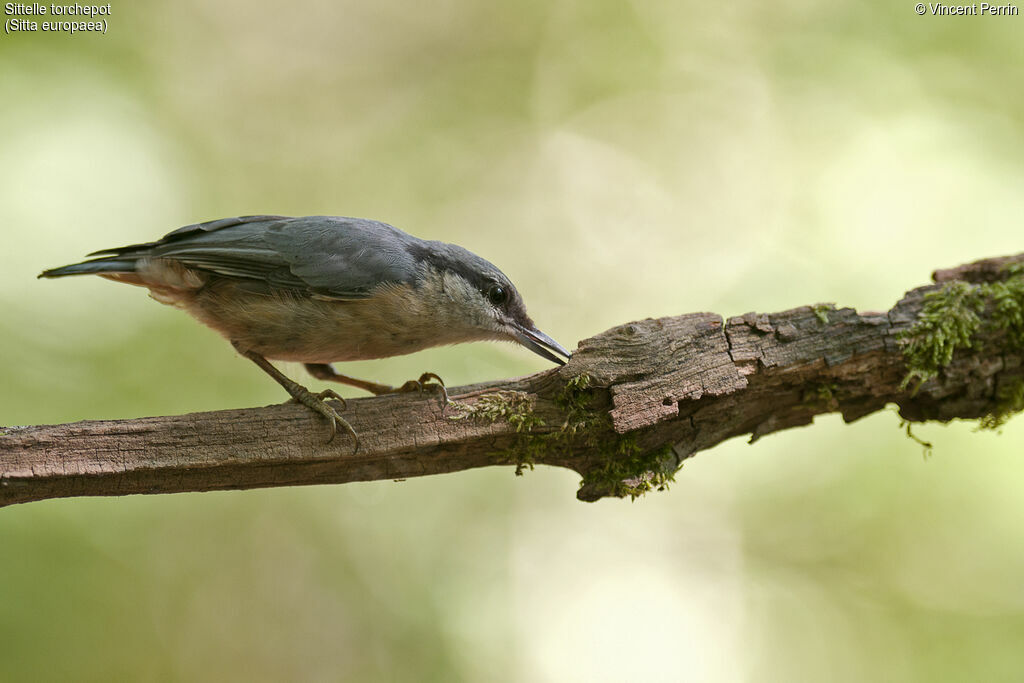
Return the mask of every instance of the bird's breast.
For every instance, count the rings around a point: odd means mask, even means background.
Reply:
[[[195,295],[185,307],[193,316],[243,347],[272,359],[310,363],[323,363],[380,358],[406,354],[434,346],[472,340],[479,337],[452,324],[447,315],[427,305],[411,285],[397,284],[380,288],[371,298],[345,301],[321,299],[287,291],[253,293],[236,281],[214,283]]]

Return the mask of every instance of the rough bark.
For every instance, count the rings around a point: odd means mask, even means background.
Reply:
[[[938,284],[912,290],[889,311],[858,313],[850,308],[804,307],[773,314],[751,313],[724,321],[713,313],[700,313],[628,323],[582,341],[568,365],[526,377],[449,389],[456,405],[442,406],[438,396],[409,394],[349,400],[345,415],[361,438],[358,453],[344,434],[325,446],[326,424],[308,409],[293,404],[172,416],[0,429],[0,505],[60,497],[182,492],[397,479],[503,464],[544,464],[570,468],[585,476],[577,497],[585,501],[637,491],[635,484],[675,470],[685,458],[735,436],[751,434],[751,442],[774,431],[809,424],[815,415],[839,411],[848,423],[893,403],[908,421],[974,419],[1000,411],[1001,388],[1022,383],[1024,352],[1005,330],[981,328],[973,348],[959,350],[938,376],[919,385],[904,386],[907,369],[900,337],[917,319],[927,294],[940,288]],[[1024,261],[1024,254],[935,272],[935,282],[993,282],[1009,277],[1007,267]],[[624,487],[616,481],[639,464]]]

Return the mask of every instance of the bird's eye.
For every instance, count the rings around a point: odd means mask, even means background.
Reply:
[[[499,285],[493,285],[487,292],[487,296],[490,302],[495,306],[500,306],[506,303],[508,299],[508,293],[506,289]]]

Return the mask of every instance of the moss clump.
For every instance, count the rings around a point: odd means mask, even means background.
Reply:
[[[597,418],[589,407],[592,397],[589,391],[592,381],[591,376],[585,373],[570,378],[563,389],[554,399],[555,405],[563,411],[566,416],[561,428],[562,432],[572,436],[576,434],[579,429],[591,427]]]
[[[631,435],[620,435],[614,432],[609,415],[591,410],[590,405],[593,397],[588,390],[592,379],[584,373],[569,380],[561,393],[555,398],[555,402],[567,415],[560,434],[572,437],[582,428],[588,446],[596,450],[599,464],[586,472],[581,482],[581,488],[585,487],[618,497],[628,496],[634,500],[652,490],[665,491],[674,479],[674,474],[680,468],[670,445],[644,452]]]
[[[1015,275],[1006,280],[981,284],[975,284],[959,281],[950,282],[941,289],[926,295],[922,310],[913,326],[900,336],[909,372],[902,383],[904,387],[915,379],[922,383],[937,376],[940,370],[950,363],[956,350],[973,347],[975,334],[988,329],[1006,332],[1012,346],[1024,347],[1024,275]]]
[[[453,420],[470,419],[483,419],[493,423],[503,419],[514,427],[518,436],[515,445],[508,450],[513,457],[509,460],[516,464],[515,474],[521,477],[525,468],[534,469],[536,449],[531,446],[527,434],[537,427],[544,427],[544,421],[534,413],[532,405],[526,393],[514,391],[501,391],[490,394],[484,394],[472,405],[454,401],[449,404],[461,412],[448,418]]]
[[[623,436],[613,443],[607,451],[602,451],[603,464],[587,472],[581,483],[581,487],[591,487],[616,497],[629,496],[632,501],[652,490],[666,491],[679,468],[671,446],[665,446],[645,453],[630,436]]]
[[[822,405],[830,411],[834,411],[839,409],[839,404],[835,394],[838,388],[836,383],[829,383],[823,382],[811,386],[803,391],[802,396],[802,402],[807,405],[812,406]]]
[[[665,490],[678,468],[670,446],[645,453],[632,436],[615,434],[608,414],[593,409],[592,378],[585,373],[569,379],[552,401],[564,415],[561,425],[553,431],[537,433],[536,429],[546,426],[544,420],[535,414],[528,396],[521,392],[505,391],[482,395],[473,405],[452,402],[460,412],[448,419],[482,419],[492,422],[503,420],[514,426],[517,436],[513,444],[505,451],[509,462],[516,464],[516,475],[521,475],[526,468],[532,469],[539,459],[571,458],[577,447],[583,446],[596,453],[596,458],[600,464],[586,473],[580,485],[595,488],[606,495],[637,497],[652,489]]]
[[[956,350],[975,348],[978,332],[1004,332],[1010,346],[1024,350],[1024,262],[1011,264],[1003,269],[1005,280],[979,284],[958,281],[950,282],[937,291],[927,294],[916,322],[900,336],[908,371],[901,386],[905,388],[912,382],[917,381],[917,387],[938,375],[952,360]],[[1012,415],[1024,409],[1024,381],[1019,381],[1000,389],[995,412],[980,419],[981,429],[997,429]]]
[[[995,411],[981,418],[978,428],[986,430],[999,430],[1011,416],[1024,410],[1024,378],[1018,378],[1013,382],[1003,386],[997,392],[997,406]]]
[[[835,304],[817,304],[812,307],[813,311],[818,320],[824,325],[829,323],[829,312],[835,309]]]
[[[992,283],[984,286],[992,303],[992,315],[995,326],[1008,334],[1011,344],[1018,347],[1024,347],[1024,274],[1005,281]]]
[[[1024,276],[1024,260],[1008,264],[1001,269],[1003,274],[1010,278]]]
[[[494,422],[503,419],[507,421],[515,427],[517,433],[531,430],[534,426],[543,426],[543,421],[534,414],[529,398],[526,393],[514,391],[500,391],[492,394],[483,394],[473,405],[457,402],[450,402],[461,412],[457,415],[451,416],[450,419],[455,420],[470,418],[479,418]]]
[[[972,348],[973,338],[981,325],[980,313],[985,309],[985,297],[981,290],[982,286],[956,281],[948,284],[940,290],[925,295],[923,308],[913,326],[899,337],[909,371],[900,386],[905,387],[916,378],[921,383],[937,376],[940,370],[951,362],[954,352],[960,348]]]

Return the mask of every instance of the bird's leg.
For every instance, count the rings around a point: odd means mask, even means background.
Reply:
[[[335,408],[326,403],[324,399],[331,398],[340,401],[345,408],[345,400],[333,390],[328,390],[315,394],[284,375],[263,356],[235,345],[236,350],[243,356],[251,360],[275,380],[292,396],[295,401],[304,405],[327,418],[330,425],[330,436],[328,443],[333,441],[339,425],[353,437],[355,444],[355,450],[358,450],[359,442],[358,437],[350,424],[338,414]]]
[[[399,387],[375,383],[350,377],[336,372],[330,364],[306,364],[305,366],[309,373],[318,379],[346,384],[368,391],[376,395],[380,395],[392,393],[403,393],[417,391],[422,392],[429,388],[435,391],[439,391],[443,398],[444,404],[449,403],[449,398],[443,381],[437,374],[429,372],[424,373],[416,380],[409,380]]]
[[[328,364],[304,364],[307,371],[314,377],[321,380],[330,381],[346,384],[365,390],[376,395],[380,395],[393,392],[395,388],[388,385],[380,384],[347,376],[336,372],[332,366]]]

